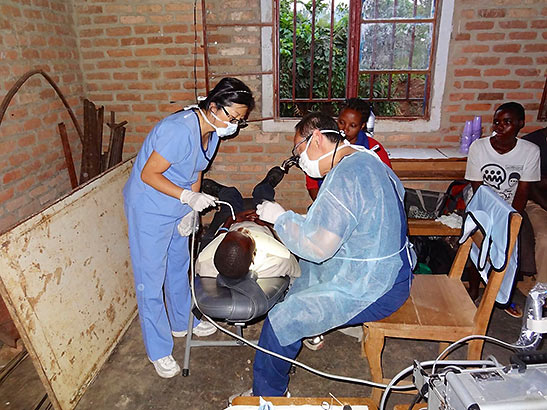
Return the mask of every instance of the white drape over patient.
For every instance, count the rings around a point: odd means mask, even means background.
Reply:
[[[366,308],[389,290],[408,256],[406,232],[406,219],[402,202],[404,191],[401,183],[389,168],[368,152],[356,152],[346,157],[327,175],[316,199],[305,217],[290,211],[284,213],[276,220],[275,229],[281,239],[292,252],[301,258],[300,262],[302,276],[295,281],[285,300],[273,308],[268,315],[281,345],[287,345],[307,336],[319,334],[345,323]]]

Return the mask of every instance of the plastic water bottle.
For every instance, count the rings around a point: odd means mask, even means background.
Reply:
[[[472,141],[471,140],[472,124],[473,126],[472,121],[466,121],[463,131],[461,135],[460,146],[460,152],[464,154],[467,154],[469,150],[469,147]]]
[[[369,136],[373,136],[374,134],[375,116],[372,110],[371,109],[369,117],[366,124],[366,132]]]
[[[479,139],[482,133],[482,123],[481,116],[475,116],[472,125],[471,136],[470,143],[471,143],[477,139]]]

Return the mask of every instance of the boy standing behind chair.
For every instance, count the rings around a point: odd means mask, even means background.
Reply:
[[[518,102],[507,102],[497,108],[494,114],[492,129],[493,135],[489,137],[478,139],[470,147],[468,156],[465,179],[470,180],[474,191],[482,184],[488,185],[523,216],[523,221],[519,237],[519,268],[522,273],[529,274],[535,273],[533,234],[530,223],[524,211],[528,199],[531,183],[540,180],[540,163],[539,148],[533,143],[517,138],[518,133],[525,124],[525,110]],[[522,314],[513,303],[505,312],[518,318]]]
[[[352,144],[363,146],[375,152],[384,163],[391,168],[391,163],[387,152],[381,144],[372,137],[367,135],[365,131],[368,120],[371,114],[371,106],[365,101],[358,98],[352,98],[347,100],[345,105],[341,110],[337,119],[337,123],[339,130],[344,131],[346,139]],[[306,175],[306,187],[312,200],[316,199],[318,192],[323,180],[322,178],[318,179],[312,178]]]

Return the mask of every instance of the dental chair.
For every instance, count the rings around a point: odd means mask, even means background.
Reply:
[[[189,318],[188,329],[193,329],[194,317],[201,318],[203,313],[216,321],[225,322],[236,327],[236,334],[243,337],[243,329],[246,325],[256,321],[265,316],[274,305],[282,300],[289,285],[290,280],[289,276],[257,279],[253,272],[249,272],[245,278],[238,280],[226,279],[220,275],[216,278],[202,277],[195,275],[191,279],[191,285],[194,289],[197,306],[192,303]],[[189,331],[187,336],[182,375],[188,377],[191,347],[218,346],[240,346],[244,343],[237,340],[224,341],[214,340],[193,340],[193,333]],[[257,340],[251,341],[256,344]]]

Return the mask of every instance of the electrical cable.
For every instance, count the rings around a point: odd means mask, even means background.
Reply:
[[[414,397],[411,403],[409,404],[408,409],[409,410],[413,410],[414,406],[422,400],[423,396],[421,391],[418,391],[418,392]]]
[[[219,200],[214,201],[218,204],[224,204],[228,206],[230,208],[233,220],[235,221],[236,217],[235,216],[234,210],[231,204],[225,201]]]
[[[232,332],[222,327],[211,318],[200,311],[195,292],[194,283],[195,273],[194,268],[195,230],[192,234],[191,247],[191,290],[193,303],[206,319],[222,332],[257,350],[293,364],[319,376],[334,380],[365,385],[376,388],[385,389],[380,402],[379,410],[384,410],[387,398],[391,390],[400,391],[415,388],[414,384],[410,384],[405,386],[396,386],[396,383],[411,370],[415,367],[409,366],[398,373],[388,384],[378,383],[372,381],[342,376],[324,372],[313,368],[307,365],[263,348]],[[427,361],[419,363],[423,367],[433,365],[432,372],[434,375],[435,367],[439,364],[457,365],[466,366],[490,366],[494,367],[499,365],[496,359],[474,361],[462,360],[449,361],[440,359],[457,345],[466,341],[473,339],[482,339],[496,343],[510,349],[526,349],[530,345],[522,346],[507,343],[493,337],[482,335],[470,335],[455,342],[450,345],[433,361]],[[224,201],[217,201],[217,203],[225,204],[229,206],[234,220],[235,216],[233,208],[230,204]],[[194,216],[194,224],[197,224],[197,212]]]
[[[193,64],[194,86],[194,92],[196,101],[198,101],[197,84],[197,62],[198,48],[197,41],[198,43],[197,26],[197,0],[194,0],[193,7],[193,14],[194,36],[194,53]],[[204,12],[206,11],[201,11]]]
[[[526,349],[531,346],[535,345],[535,341],[528,345],[520,346],[513,344],[508,343],[493,337],[484,335],[469,335],[458,340],[450,345],[440,353],[435,362],[432,369],[432,372],[435,373],[436,363],[455,347],[460,344],[469,340],[476,339],[483,339],[500,345],[503,347],[514,350],[521,349]]]
[[[475,361],[463,360],[453,360],[447,361],[429,360],[431,361],[420,362],[419,364],[423,367],[425,367],[440,363],[453,365],[460,366],[485,366],[489,365],[494,367],[495,363],[491,361],[487,360],[479,360]],[[382,396],[378,410],[384,410],[386,401],[389,394],[390,390],[397,390],[394,388],[399,386],[395,386],[402,378],[406,377],[406,374],[414,368],[414,365],[409,366],[401,371],[394,377],[392,379],[387,386]],[[413,384],[408,386],[400,386],[401,387],[415,387]]]
[[[211,318],[200,310],[195,293],[194,281],[195,273],[193,261],[194,260],[195,238],[195,232],[193,232],[191,242],[191,261],[190,266],[191,272],[190,276],[192,300],[194,305],[201,312],[203,316],[219,330],[228,335],[257,350],[293,364],[319,376],[340,381],[367,385],[368,386],[378,388],[387,388],[386,384],[380,383],[354,378],[336,375],[320,371],[300,362],[299,362],[263,348],[232,332],[222,327]],[[413,387],[411,386],[393,386],[392,390],[406,390]],[[197,224],[197,212],[194,216],[194,224]]]

